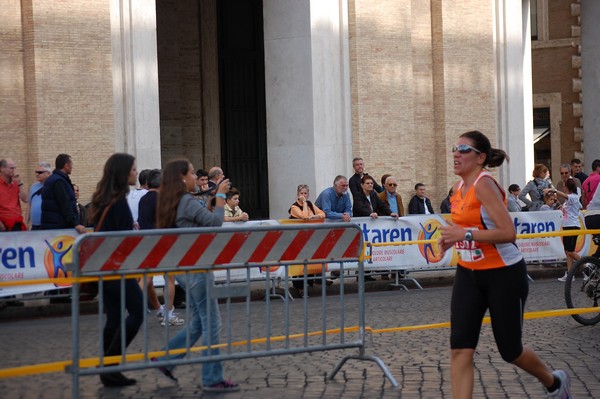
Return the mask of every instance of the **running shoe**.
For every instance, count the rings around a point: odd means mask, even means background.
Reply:
[[[161,323],[162,326],[164,326],[168,323],[171,326],[180,326],[184,324],[185,323],[184,319],[179,318],[177,315],[173,314],[171,316],[167,318],[167,316],[164,317]]]
[[[565,272],[564,276],[557,279],[559,280],[557,281],[566,282],[568,274],[568,272]],[[572,281],[575,281],[575,276],[573,276]]]
[[[177,384],[178,380],[174,375],[171,370],[164,366],[160,366],[162,367],[158,367],[158,370],[167,378],[171,381],[176,382]],[[153,357],[151,358],[151,362],[156,362],[158,361],[157,358]]]
[[[549,392],[547,398],[568,399],[572,399],[569,388],[570,388],[570,377],[565,371],[561,370],[557,370],[553,372],[552,371],[552,375],[559,380],[561,384],[559,388],[552,392]]]
[[[230,380],[223,380],[222,382],[215,384],[203,387],[203,390],[207,392],[216,392],[220,393],[225,392],[233,392],[238,391],[240,390],[240,386]]]
[[[165,316],[164,309],[164,305],[161,305],[159,309],[157,311],[156,315],[160,322],[162,319],[164,319],[164,314]]]

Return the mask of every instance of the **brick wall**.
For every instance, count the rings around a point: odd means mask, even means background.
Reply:
[[[28,159],[27,154],[28,144],[26,121],[23,69],[23,35],[21,27],[21,6],[19,1],[9,0],[0,0],[0,52],[1,56],[0,85],[0,143],[0,158],[10,158],[14,159],[21,175],[26,176]]]
[[[572,4],[577,2],[572,0],[554,0],[548,2],[547,18],[549,36],[548,40],[538,40],[532,44],[532,82],[534,94],[555,93],[560,93],[562,101],[560,131],[550,133],[560,135],[560,154],[553,154],[553,164],[569,163],[582,149],[581,138],[576,140],[574,129],[580,127],[579,116],[574,116],[573,103],[581,103],[579,92],[574,91],[573,80],[579,78],[580,69],[573,67],[572,56],[578,56],[577,46],[573,46],[572,43],[579,44],[580,37],[573,37],[572,26],[579,26],[577,17],[572,15]],[[557,180],[560,176],[556,176],[557,168],[553,168],[553,180]],[[559,158],[557,163],[555,158]]]
[[[353,146],[354,155],[365,158],[366,170],[378,179],[385,173],[393,173],[399,179],[399,191],[406,202],[413,196],[415,183],[422,182],[428,187],[428,193],[437,211],[449,188],[457,179],[452,172],[450,148],[461,132],[476,129],[486,132],[492,141],[496,142],[496,121],[495,64],[493,36],[493,6],[488,2],[475,1],[450,2],[438,0],[425,1],[395,0],[349,0]]]
[[[73,156],[74,166],[72,180],[81,187],[82,203],[88,201],[101,175],[104,162],[115,149],[112,80],[111,45],[109,2],[102,0],[94,0],[59,2],[52,0],[11,1],[3,0],[0,4],[0,9],[2,20],[1,41],[3,59],[6,53],[10,71],[2,70],[3,89],[4,81],[9,82],[10,96],[3,91],[0,110],[7,127],[0,130],[3,152],[16,160],[26,184],[34,183],[33,166],[42,159],[53,164],[57,153],[68,153]]]

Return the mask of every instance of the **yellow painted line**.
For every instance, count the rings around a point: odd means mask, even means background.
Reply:
[[[600,312],[600,307],[592,307],[590,308],[579,308],[569,309],[549,310],[528,312],[524,314],[524,319],[530,320],[534,319],[555,317],[562,316],[567,316],[577,314]],[[446,328],[450,327],[450,322],[446,322],[442,323],[397,327],[381,329],[372,329],[367,326],[367,330],[375,334],[393,332],[422,330],[440,328]],[[485,317],[483,320],[483,324],[489,324],[491,321],[490,317]]]
[[[72,365],[72,361],[58,361],[56,362],[46,363],[34,365],[0,369],[0,379],[30,375],[57,372],[64,372],[65,368]],[[265,338],[259,338],[248,341],[247,340],[234,342],[231,346],[235,347],[244,346],[250,344],[263,344],[269,342],[280,342],[286,340],[286,336],[276,336],[269,339]],[[100,366],[100,357],[86,358],[80,360],[80,368],[91,368]],[[331,330],[309,332],[305,335],[309,337],[320,336],[324,334],[339,334],[342,329],[331,329]],[[144,353],[126,354],[126,362],[130,363],[138,361],[145,361]],[[104,357],[104,364],[110,363],[113,364],[122,363],[123,357],[121,355]],[[148,353],[147,358],[166,356],[167,351],[156,351]],[[187,353],[187,348],[170,350],[169,353],[171,356]],[[199,352],[208,349],[207,345],[189,348],[191,353]],[[354,332],[359,331],[359,326],[346,327],[343,332]],[[287,339],[300,339],[305,337],[304,333],[290,335]],[[210,348],[217,349],[222,349],[227,347],[226,342],[218,345],[214,345]]]
[[[0,379],[30,375],[57,372],[64,372],[65,368],[72,365],[72,361],[60,361],[55,362],[10,368],[0,369]],[[263,344],[269,342],[278,342],[309,337],[320,336],[324,334],[340,334],[342,329],[329,329],[331,330],[309,332],[305,335],[304,333],[294,334],[287,336],[276,336],[269,339],[263,337],[251,340],[237,341],[230,345],[234,347],[245,346],[249,344]],[[550,310],[529,312],[524,314],[524,319],[533,319],[554,317],[596,312],[600,312],[600,307],[586,308]],[[375,329],[366,326],[364,331],[376,334],[444,328],[451,327],[449,322],[429,324]],[[80,368],[96,367],[100,366],[100,358],[85,358],[80,360]],[[141,353],[126,355],[126,362],[144,361],[146,356]],[[122,363],[122,356],[104,357],[104,363]],[[147,358],[166,356],[166,351],[154,351],[147,354]],[[187,348],[170,350],[170,355],[174,355],[187,353]],[[360,330],[359,326],[352,326],[344,329],[344,333],[356,332]],[[206,345],[190,348],[190,352],[194,353],[207,349]],[[212,348],[227,348],[227,343],[212,346]],[[482,323],[489,324],[491,318],[485,317]]]

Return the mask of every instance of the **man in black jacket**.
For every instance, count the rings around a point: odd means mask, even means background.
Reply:
[[[72,172],[73,164],[70,154],[59,154],[56,159],[55,164],[55,169],[50,177],[45,181],[42,191],[42,212],[41,229],[62,229],[75,228],[79,234],[86,232],[85,226],[80,223],[77,207],[77,202],[72,183],[69,176]]]
[[[425,185],[422,183],[417,183],[415,186],[415,190],[416,194],[412,198],[409,204],[408,210],[410,214],[434,214],[434,212],[430,199],[425,196]]]

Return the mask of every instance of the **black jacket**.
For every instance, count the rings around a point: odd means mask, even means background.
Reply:
[[[361,184],[362,177],[356,173],[349,179],[349,187],[350,191],[353,196],[360,192],[363,192]],[[374,180],[373,179],[374,185],[374,190],[377,194],[383,192],[383,188]],[[366,172],[365,175],[369,175]]]
[[[380,199],[375,191],[372,191],[370,195],[370,203],[365,194],[362,190],[353,196],[353,202],[354,200],[352,212],[354,217],[367,216],[374,212],[381,216],[389,216],[391,213],[391,211],[387,204]]]
[[[55,169],[45,182],[42,191],[42,206],[41,229],[57,229],[72,228],[80,224],[76,200],[72,183],[68,175],[61,170]]]
[[[409,214],[426,214],[425,209],[424,201],[416,195],[414,195],[411,200],[408,208]],[[429,198],[425,197],[425,203],[430,213],[433,214],[435,213],[432,206]]]

